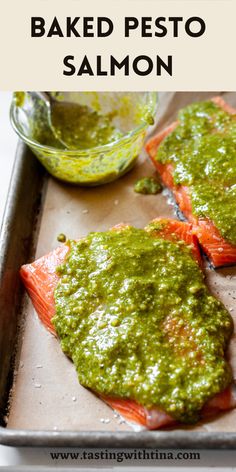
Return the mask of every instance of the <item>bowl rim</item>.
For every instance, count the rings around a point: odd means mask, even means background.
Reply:
[[[143,122],[138,126],[119,138],[109,143],[102,145],[86,149],[59,149],[55,147],[51,146],[47,146],[39,143],[39,142],[29,138],[23,133],[19,129],[16,122],[15,117],[15,110],[18,108],[16,104],[13,96],[10,108],[10,121],[13,128],[16,133],[26,144],[39,150],[45,152],[50,151],[48,152],[66,155],[76,157],[76,154],[80,154],[80,156],[90,154],[96,154],[99,152],[105,152],[114,147],[118,146],[124,142],[127,142],[131,138],[142,131],[143,131],[150,126],[147,122]],[[145,92],[152,95],[154,99],[153,103],[154,105],[154,113],[155,115],[158,103],[158,92],[152,91]]]

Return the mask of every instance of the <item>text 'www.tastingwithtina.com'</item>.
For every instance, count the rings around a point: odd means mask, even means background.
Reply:
[[[68,460],[89,461],[114,461],[119,463],[129,461],[143,461],[141,460],[150,461],[180,461],[178,460],[185,461],[185,460],[192,461],[197,461],[201,459],[199,452],[195,451],[160,451],[156,449],[150,450],[141,450],[135,449],[124,451],[110,451],[107,449],[97,451],[91,450],[84,450],[77,452],[66,452],[64,451],[50,452],[50,456],[52,460],[60,460],[64,461]]]

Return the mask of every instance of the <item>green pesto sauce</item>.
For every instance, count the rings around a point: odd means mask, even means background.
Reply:
[[[62,243],[66,242],[66,235],[64,233],[60,233],[59,235],[58,233],[57,240],[58,242],[62,242]]]
[[[187,185],[190,189],[193,213],[200,217],[206,217],[213,221],[223,237],[231,243],[236,244],[236,119],[236,115],[228,114],[211,101],[207,101],[193,104],[180,111],[178,116],[179,124],[175,130],[163,141],[158,150],[157,160],[163,163],[170,162],[174,163],[174,183]]]
[[[76,103],[63,101],[63,96],[52,92],[51,96],[55,99],[51,101],[50,118],[45,103],[39,98],[35,106],[33,123],[31,124],[32,128],[31,137],[41,144],[54,147],[61,149],[83,150],[107,144],[113,142],[122,137],[123,133],[112,125],[112,121],[116,114],[116,110],[107,114],[102,114],[88,106]],[[14,95],[16,106],[23,107],[25,99],[25,92],[15,92]]]
[[[68,95],[55,92],[50,93],[53,99],[51,104],[50,113],[44,100],[35,94],[28,93],[22,94],[18,92],[14,94],[15,107],[22,107],[21,111],[16,112],[20,122],[19,130],[32,141],[30,147],[50,174],[59,179],[69,182],[88,186],[92,186],[110,182],[125,174],[133,167],[138,156],[144,140],[147,124],[153,124],[153,114],[155,110],[156,97],[147,95],[123,94],[120,98],[116,94],[96,93],[86,92],[75,94],[75,100],[81,100],[83,105],[76,102],[68,102]]]
[[[14,95],[16,106],[21,107],[24,105],[25,97],[25,92],[14,92]]]
[[[145,177],[136,181],[134,188],[134,189],[136,193],[147,194],[155,194],[160,193],[162,189],[162,185],[155,179],[151,177]]]
[[[41,144],[58,148],[59,149],[84,150],[110,143],[120,138],[123,134],[111,124],[111,115],[102,115],[86,106],[82,106],[78,104],[58,102],[54,101],[51,107],[51,127],[48,118],[47,110],[43,103],[39,103],[34,114],[34,121],[32,124],[32,138]]]
[[[156,406],[162,408],[179,420],[185,422],[196,422],[200,411],[207,400],[226,387],[232,380],[231,370],[224,358],[224,351],[232,331],[231,317],[221,303],[211,295],[204,282],[203,274],[193,257],[190,248],[181,241],[171,242],[158,236],[161,226],[153,223],[145,230],[128,227],[119,230],[100,233],[91,233],[79,242],[69,241],[70,252],[66,260],[57,270],[61,278],[55,291],[56,313],[52,321],[61,340],[62,349],[74,362],[80,383],[102,395],[132,399],[149,408]]]
[[[101,114],[89,107],[85,105],[53,101],[51,108],[51,121],[54,134],[59,141],[62,141],[66,148],[71,149],[89,149],[97,146],[101,146],[115,141],[121,137],[122,133],[112,125],[112,120],[114,113],[105,115]]]

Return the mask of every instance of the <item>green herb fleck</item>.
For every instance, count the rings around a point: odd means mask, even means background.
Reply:
[[[161,192],[162,188],[162,186],[160,182],[154,178],[152,177],[145,177],[140,179],[135,183],[134,190],[136,193],[147,194],[156,194]]]

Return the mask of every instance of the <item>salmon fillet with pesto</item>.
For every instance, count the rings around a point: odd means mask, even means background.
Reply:
[[[73,360],[80,383],[91,390],[125,417],[150,429],[155,429],[180,423],[195,423],[201,418],[233,407],[235,403],[232,388],[232,375],[230,366],[225,358],[225,353],[233,328],[232,319],[220,301],[211,295],[205,283],[196,236],[192,232],[191,224],[169,219],[156,219],[143,230],[122,224],[107,231],[92,233],[78,241],[70,240],[49,254],[21,268],[21,276],[39,317],[46,327],[58,336],[63,352]]]
[[[171,190],[180,209],[185,216],[193,225],[193,230],[197,236],[202,247],[214,267],[231,265],[236,263],[236,111],[231,107],[220,97],[215,97],[209,101],[194,103],[181,110],[178,115],[178,120],[150,139],[146,145],[146,149],[154,164],[161,176],[163,183]]]

